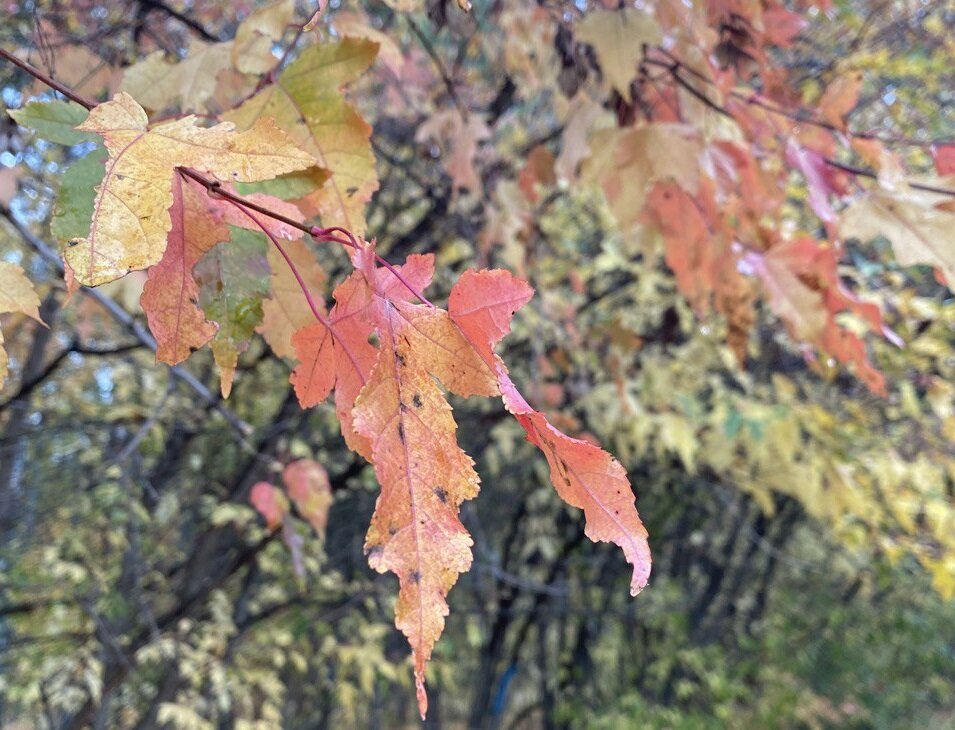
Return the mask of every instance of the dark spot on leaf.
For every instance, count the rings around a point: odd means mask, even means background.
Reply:
[[[421,571],[416,570],[409,573],[409,578],[412,582],[416,584],[420,583],[422,576]]]
[[[357,192],[358,188],[356,187],[348,187],[345,192],[350,197],[354,195]]]
[[[406,364],[406,358],[400,353],[396,353],[396,358],[397,360],[401,366],[405,366]]]
[[[73,247],[79,244],[79,239],[72,239],[66,244],[70,247]]]
[[[389,526],[388,531],[390,536],[394,536],[398,531],[397,527],[393,525]]]
[[[415,408],[422,408],[423,403],[419,393],[415,393],[412,400],[413,404]]]
[[[398,437],[403,444],[405,440],[404,428],[403,427],[403,423],[399,421],[397,428]]]
[[[433,491],[436,497],[443,503],[447,503],[447,494],[446,490],[441,487],[434,487]]]

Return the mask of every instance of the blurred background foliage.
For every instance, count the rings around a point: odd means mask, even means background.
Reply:
[[[776,319],[762,311],[742,371],[725,345],[725,321],[697,319],[678,293],[656,243],[621,235],[595,191],[544,181],[531,201],[518,190],[528,154],[553,139],[558,85],[588,70],[556,62],[559,44],[530,19],[524,0],[479,1],[467,17],[454,4],[430,0],[423,12],[405,15],[380,2],[331,4],[321,34],[340,19],[386,33],[382,52],[405,56],[406,96],[380,66],[349,93],[372,125],[382,187],[369,206],[369,229],[393,262],[413,252],[435,252],[440,269],[432,298],[442,300],[458,272],[473,265],[506,266],[529,278],[538,292],[505,343],[514,378],[570,432],[595,434],[628,467],[655,556],[651,585],[637,600],[627,594],[628,569],[615,550],[585,540],[580,515],[559,502],[540,460],[497,404],[454,400],[462,447],[477,460],[483,494],[462,513],[475,542],[475,564],[450,595],[451,617],[431,667],[429,727],[545,728],[955,728],[955,410],[955,302],[928,270],[898,268],[879,239],[854,248],[842,274],[858,293],[879,304],[906,347],[871,340],[872,357],[891,385],[888,399],[879,399],[830,361],[807,362]],[[30,246],[30,235],[48,241],[51,206],[65,166],[87,149],[46,144],[6,118],[0,120],[0,169],[19,169],[8,218],[0,223],[0,257],[20,263],[41,286],[46,329],[10,317],[3,321],[13,373],[0,398],[0,727],[407,728],[418,725],[405,642],[392,626],[393,579],[370,572],[361,549],[377,490],[372,470],[344,447],[331,405],[302,412],[287,384],[289,366],[257,341],[243,357],[229,408],[256,429],[241,439],[95,301],[79,294],[69,303],[55,273]],[[811,101],[834,66],[864,71],[866,85],[857,115],[886,131],[926,139],[953,135],[953,7],[946,2],[842,2],[817,17],[779,63],[804,74],[804,98]],[[124,67],[157,48],[180,54],[194,37],[227,38],[255,3],[4,2],[0,45],[58,57],[63,76],[92,96],[102,96]],[[299,522],[302,570],[247,503],[250,485],[304,456],[328,468],[336,495],[324,541]],[[487,109],[489,135],[476,154],[483,193],[455,190],[441,164],[441,147],[416,137],[418,126],[455,101],[434,66],[436,56],[472,108]],[[8,108],[47,92],[3,65],[0,88]],[[113,300],[136,312],[136,279],[103,287]],[[215,390],[212,358],[204,352],[189,360],[190,371]],[[325,260],[334,281],[347,262],[332,252]],[[793,184],[791,214],[797,216],[806,191]],[[915,147],[908,162],[927,169],[932,160]]]

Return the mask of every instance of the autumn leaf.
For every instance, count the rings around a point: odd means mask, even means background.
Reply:
[[[280,39],[295,16],[295,0],[278,0],[258,8],[248,15],[238,27],[231,49],[232,62],[241,73],[260,74],[270,71],[277,61],[271,52],[274,43]]]
[[[270,120],[261,120],[245,132],[235,133],[232,124],[222,123],[210,128],[198,127],[193,116],[149,128],[145,112],[129,95],[121,92],[112,100],[94,108],[79,129],[96,132],[103,137],[110,155],[102,183],[97,188],[89,237],[74,238],[66,252],[66,258],[81,283],[92,286],[119,278],[131,270],[146,268],[160,262],[172,222],[168,212],[172,202],[172,174],[176,166],[192,167],[223,180],[254,181],[305,168],[312,164],[312,158],[300,150]]]
[[[612,542],[618,545],[633,568],[630,586],[631,594],[636,595],[646,585],[650,571],[650,555],[646,531],[636,511],[633,493],[622,465],[606,452],[591,443],[570,437],[554,427],[544,415],[530,407],[512,382],[502,361],[493,351],[494,346],[509,330],[510,321],[517,309],[529,300],[532,292],[529,286],[508,272],[498,271],[464,272],[451,291],[448,308],[449,314],[478,354],[496,373],[505,405],[525,429],[529,441],[543,451],[550,467],[552,484],[563,500],[584,511],[586,522],[585,533],[591,540]]]
[[[278,528],[283,522],[285,516],[288,512],[289,508],[288,500],[280,489],[269,483],[263,481],[255,483],[250,492],[250,501],[253,506],[265,519],[267,527],[271,530]]]
[[[738,269],[736,257],[719,221],[712,220],[717,214],[709,191],[701,190],[697,198],[692,197],[673,181],[655,184],[647,198],[645,217],[655,224],[664,238],[666,263],[675,274],[677,286],[698,315],[704,315],[714,308],[726,317],[729,325],[728,340],[739,362],[745,361],[749,330],[754,320],[751,288]]]
[[[304,150],[332,175],[325,186],[300,201],[302,211],[308,216],[319,214],[325,226],[344,226],[359,236],[365,231],[364,206],[378,186],[374,160],[369,140],[371,128],[342,97],[341,88],[359,77],[374,60],[377,46],[369,41],[346,39],[338,43],[325,43],[308,47],[280,74],[275,82],[223,117],[243,129],[249,129],[263,118],[272,118]]]
[[[470,458],[458,447],[451,409],[432,377],[420,363],[404,332],[407,324],[387,299],[376,308],[375,324],[382,342],[378,359],[369,381],[357,399],[354,410],[354,428],[372,443],[372,459],[381,489],[365,544],[371,567],[380,572],[395,572],[400,586],[396,610],[396,624],[412,645],[419,709],[423,718],[426,712],[425,668],[448,614],[446,596],[460,574],[470,569],[472,540],[457,516],[460,503],[477,495],[479,480]]]
[[[301,284],[284,256],[275,246],[270,246],[267,256],[271,271],[270,284],[270,297],[263,302],[263,320],[258,329],[275,354],[281,357],[294,358],[296,353],[291,339],[297,331],[315,323],[315,318],[308,305]],[[304,282],[313,298],[324,313],[324,304],[319,296],[326,278],[324,270],[307,244],[302,241],[292,241],[283,246],[285,253],[291,260],[295,270]]]
[[[827,87],[818,103],[818,107],[821,117],[834,126],[841,129],[845,128],[845,118],[856,105],[863,80],[863,75],[861,71],[854,71],[839,76]]]
[[[778,246],[765,255],[750,253],[745,259],[762,281],[769,295],[770,306],[790,327],[794,337],[800,340],[813,340],[820,337],[826,325],[826,314],[821,293],[807,285],[790,266],[786,246]]]
[[[637,127],[600,130],[591,139],[592,154],[583,164],[581,175],[585,182],[598,182],[621,229],[626,230],[640,218],[646,200],[647,187],[651,182],[672,179],[690,194],[695,194],[699,186],[702,147],[694,130],[687,125],[670,123],[656,123]]]
[[[175,175],[172,182],[173,202],[170,212],[171,227],[162,259],[148,270],[141,301],[151,331],[157,342],[156,356],[159,361],[174,364],[186,359],[190,353],[212,339],[218,328],[207,320],[198,305],[199,287],[192,273],[193,266],[214,246],[230,237],[227,225],[215,216],[206,190],[197,183],[180,175]]]
[[[448,109],[434,114],[418,127],[415,136],[416,142],[436,141],[442,150],[442,161],[456,191],[463,189],[478,193],[482,188],[481,179],[474,165],[474,159],[480,142],[487,140],[490,136],[490,130],[480,115],[471,113],[465,120],[457,109]]]
[[[199,301],[207,319],[218,323],[218,328],[210,345],[221,375],[221,390],[224,398],[230,394],[239,353],[245,350],[254,331],[261,323],[263,315],[262,302],[269,292],[269,266],[267,260],[267,240],[263,234],[232,227],[228,244],[213,246],[192,269],[200,290]]]
[[[643,56],[643,45],[657,45],[663,39],[659,26],[650,14],[642,10],[626,7],[620,10],[599,10],[587,14],[576,28],[575,35],[578,40],[594,47],[603,75],[624,99],[631,100],[630,86],[637,74],[637,67]]]
[[[313,528],[318,535],[324,537],[329,512],[333,499],[328,473],[320,463],[311,459],[299,459],[288,464],[283,471],[283,481],[288,495],[298,512]]]
[[[42,324],[39,312],[40,301],[31,283],[24,273],[22,268],[15,264],[0,260],[0,314],[9,313],[22,313],[34,319]],[[8,358],[4,345],[2,329],[0,329],[0,388],[2,388],[8,372]]]
[[[74,129],[87,118],[88,112],[76,102],[55,100],[48,102],[33,101],[16,110],[8,110],[9,114],[18,124],[35,130],[40,137],[49,141],[66,145],[74,145],[97,139],[93,133],[78,131]]]
[[[336,408],[343,436],[351,449],[371,460],[371,442],[353,428],[352,410],[359,393],[369,378],[377,359],[377,350],[369,342],[374,329],[369,308],[373,302],[365,276],[361,271],[355,271],[332,293],[336,303],[330,312],[327,323],[311,324],[296,332],[292,340],[299,363],[290,378],[302,407],[311,407],[323,401],[334,387]],[[394,267],[399,275],[420,290],[426,287],[433,273],[433,257],[428,255],[411,255],[404,265]],[[369,275],[379,291],[395,299],[407,298],[408,292],[394,274],[384,269],[375,269]]]
[[[183,112],[197,112],[206,111],[219,83],[219,73],[232,67],[232,43],[209,43],[193,38],[183,61],[168,61],[164,51],[157,51],[125,70],[121,90],[128,93],[147,109],[158,110],[170,108],[177,104]]]
[[[839,223],[840,234],[845,238],[855,238],[866,241],[883,234],[890,241],[897,261],[904,266],[923,264],[938,267],[951,289],[955,284],[955,246],[953,237],[955,230],[955,212],[942,204],[951,199],[937,194],[906,187],[895,192],[880,188],[874,189],[864,196],[857,199],[844,211]],[[941,178],[940,185],[955,189],[954,178]]]

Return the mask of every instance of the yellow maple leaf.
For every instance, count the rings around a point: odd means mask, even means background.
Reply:
[[[844,212],[839,224],[840,235],[845,238],[859,238],[864,242],[882,234],[890,240],[898,263],[904,266],[926,264],[937,267],[943,273],[950,288],[955,287],[955,213],[945,204],[946,196],[905,186],[892,191],[881,187],[854,201]],[[949,177],[930,181],[943,187],[955,189],[955,180]]]
[[[109,155],[103,180],[97,189],[89,237],[70,240],[65,256],[79,283],[95,286],[121,277],[132,270],[144,269],[157,263],[162,257],[171,223],[168,210],[172,204],[172,176],[177,166],[191,167],[225,181],[255,182],[312,166],[314,159],[294,145],[283,131],[267,118],[259,120],[246,131],[237,133],[231,123],[221,123],[209,128],[198,127],[193,116],[149,128],[144,109],[129,95],[121,92],[111,101],[98,105],[78,129],[95,132],[104,138]]]
[[[31,282],[26,277],[21,267],[10,262],[0,261],[0,314],[17,312],[29,316],[42,323],[38,310],[40,302]],[[0,329],[0,387],[2,387],[7,374],[8,362],[7,354],[5,350],[2,329]]]
[[[637,74],[637,67],[643,56],[643,46],[658,44],[661,39],[660,29],[653,17],[646,12],[631,8],[625,8],[618,11],[599,11],[588,14],[578,26],[575,33],[577,39],[594,47],[604,76],[624,99],[631,100],[630,85]]]

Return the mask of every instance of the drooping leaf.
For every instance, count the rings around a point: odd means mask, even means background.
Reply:
[[[587,14],[574,31],[577,39],[594,47],[603,75],[624,99],[631,100],[630,86],[637,74],[637,65],[643,57],[643,45],[654,45],[660,42],[662,37],[659,25],[648,12],[624,6],[621,10],[596,11]]]
[[[232,43],[208,43],[194,38],[190,43],[186,57],[180,61],[169,61],[163,51],[154,52],[125,71],[121,89],[129,94],[147,109],[160,110],[176,106],[183,112],[199,112],[208,110],[208,102],[216,92],[219,73],[232,66]]]
[[[377,45],[367,41],[346,39],[338,43],[323,43],[306,48],[279,76],[275,84],[269,86],[223,117],[243,129],[248,129],[263,117],[272,118],[304,150],[312,155],[331,176],[322,188],[302,199],[301,206],[305,215],[319,214],[325,226],[342,226],[359,235],[365,232],[364,207],[378,184],[370,141],[371,128],[343,98],[341,88],[361,75],[374,60]]]
[[[273,246],[269,246],[268,260],[271,270],[269,298],[263,303],[263,320],[258,329],[277,356],[295,358],[295,352],[292,342],[293,335],[302,328],[315,323],[315,318],[308,304],[300,283],[282,254]],[[326,277],[325,271],[318,262],[313,252],[304,241],[291,241],[283,245],[286,255],[291,259],[317,307],[325,314],[324,301],[321,294]]]
[[[311,157],[300,150],[270,120],[260,120],[246,132],[236,133],[232,125],[225,123],[209,128],[197,127],[195,118],[188,117],[149,128],[145,112],[129,95],[121,92],[112,100],[94,108],[79,129],[96,132],[103,137],[110,155],[102,183],[97,188],[89,237],[72,239],[65,255],[80,282],[92,286],[119,278],[131,270],[147,268],[161,259],[171,222],[168,211],[172,203],[172,174],[176,166],[192,167],[226,181],[254,181],[309,167],[313,162]]]
[[[73,145],[96,139],[94,134],[74,129],[87,118],[88,111],[73,101],[54,100],[47,102],[34,101],[28,103],[19,109],[7,111],[18,124],[35,130],[40,137],[49,141],[66,145]]]
[[[216,322],[218,326],[211,347],[221,375],[221,388],[223,397],[229,397],[239,353],[245,350],[255,329],[262,321],[262,302],[269,292],[269,268],[267,260],[267,240],[263,234],[232,227],[230,234],[230,242],[212,247],[195,266],[193,271],[200,290],[199,301],[207,319]]]
[[[271,530],[278,528],[283,522],[289,508],[288,500],[280,489],[269,483],[263,481],[255,483],[250,492],[250,501],[253,506],[265,519],[267,527]]]
[[[106,150],[102,146],[98,146],[87,155],[75,161],[68,167],[61,180],[60,188],[53,210],[50,226],[51,233],[63,247],[70,240],[88,237],[93,211],[96,188],[102,180],[105,173]]]
[[[157,342],[156,358],[161,362],[175,364],[187,358],[191,352],[208,342],[216,333],[218,327],[206,320],[205,315],[198,306],[199,287],[193,275],[193,267],[213,246],[229,238],[229,228],[215,213],[215,209],[205,189],[197,183],[180,175],[175,175],[172,182],[173,202],[170,212],[172,226],[167,239],[167,244],[160,262],[149,268],[141,300],[151,331]]]
[[[318,535],[324,537],[328,515],[333,499],[328,473],[320,463],[312,459],[301,459],[289,463],[283,471],[283,480],[289,497],[301,516],[309,522]]]
[[[584,511],[586,522],[585,533],[593,541],[607,541],[617,544],[633,567],[630,589],[634,596],[646,585],[650,571],[650,555],[646,532],[635,507],[634,496],[623,466],[605,451],[591,443],[567,436],[551,424],[545,415],[530,407],[512,382],[502,361],[493,351],[494,346],[509,330],[509,323],[516,310],[531,298],[532,289],[507,271],[464,272],[451,291],[448,308],[451,317],[480,356],[496,373],[505,405],[525,429],[529,441],[543,451],[550,467],[552,484],[563,500]]]
[[[840,234],[845,238],[856,238],[866,241],[882,234],[890,240],[897,260],[903,266],[926,264],[938,267],[950,288],[955,287],[955,213],[946,204],[951,198],[907,187],[893,193],[879,187],[853,202],[842,215],[839,225]],[[955,190],[954,178],[943,178],[937,183]]]
[[[655,224],[664,238],[666,263],[675,274],[678,288],[699,315],[704,315],[714,308],[728,319],[728,343],[739,361],[744,362],[750,327],[754,320],[751,288],[738,269],[736,256],[720,222],[713,219],[717,216],[710,191],[702,189],[695,199],[674,182],[662,182],[655,184],[647,198],[646,217]]]
[[[365,544],[371,566],[380,572],[395,572],[400,586],[396,610],[396,625],[408,639],[413,651],[419,709],[423,718],[426,712],[425,669],[448,613],[446,596],[460,574],[470,569],[472,539],[458,518],[460,503],[477,495],[479,481],[471,459],[458,447],[451,409],[407,336],[408,321],[398,308],[402,302],[386,298],[384,290],[371,282],[373,302],[368,310],[381,341],[377,362],[354,407],[354,427],[372,444],[371,457],[381,489]]]
[[[22,313],[42,323],[39,313],[40,300],[35,291],[33,285],[19,266],[10,262],[0,261],[0,314],[9,313]],[[0,388],[2,388],[8,372],[8,358],[4,345],[2,329],[0,329]]]

